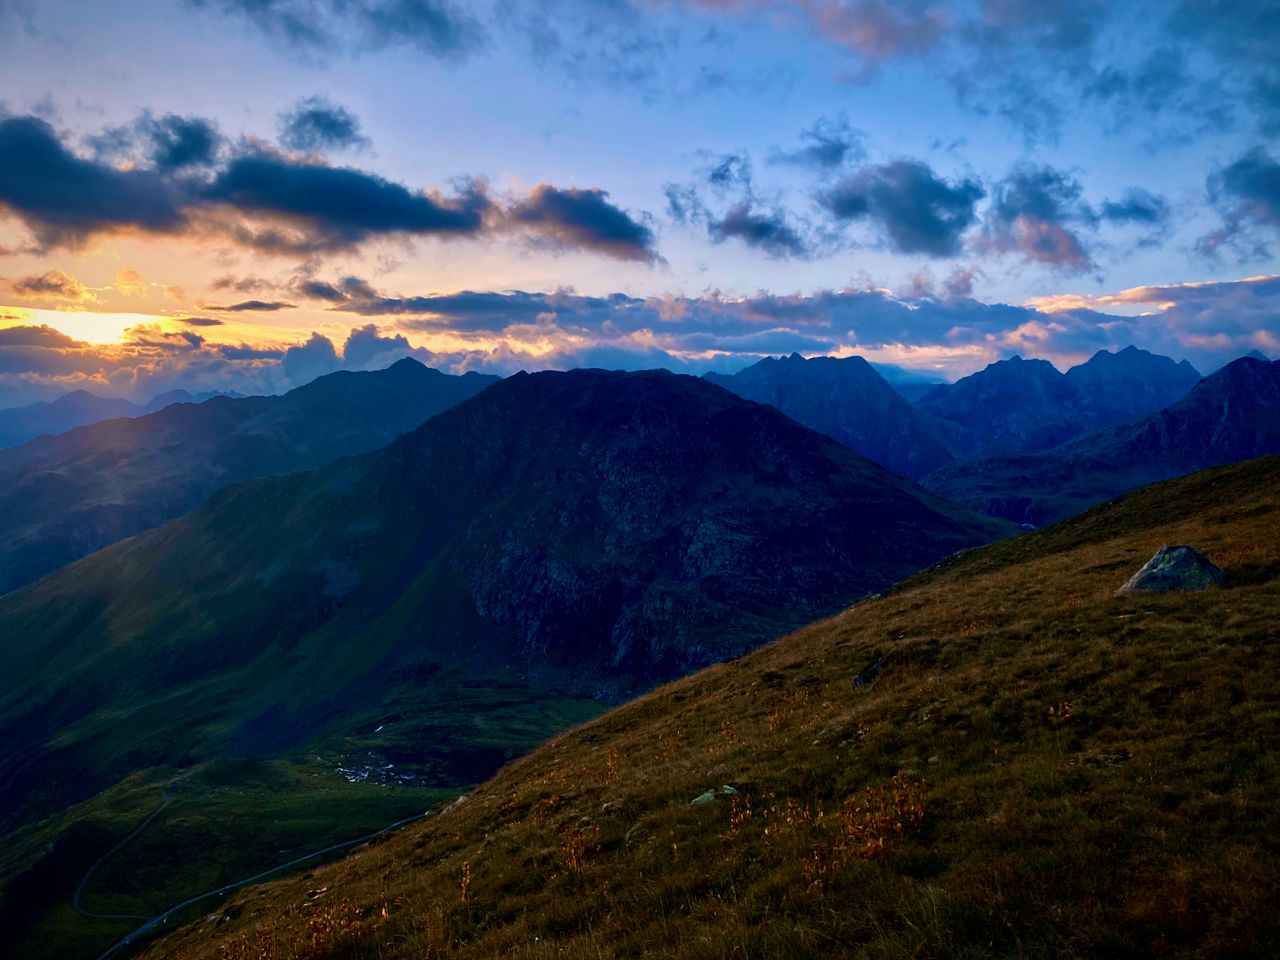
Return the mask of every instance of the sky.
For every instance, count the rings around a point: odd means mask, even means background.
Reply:
[[[409,355],[451,372],[600,366],[734,371],[768,354],[854,355],[951,380],[1011,354],[1046,357],[1062,368],[1131,343],[1210,370],[1249,350],[1280,356],[1280,0],[967,0],[130,0],[0,0],[0,407],[49,399],[75,388],[139,399],[173,388],[274,393],[338,368],[370,369]]]

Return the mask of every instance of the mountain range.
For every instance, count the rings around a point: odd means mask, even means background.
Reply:
[[[794,353],[787,358],[766,358],[734,375],[708,373],[705,378],[745,398],[770,405],[799,422],[824,433],[895,473],[917,479],[959,458],[968,441],[960,428],[914,408],[863,357],[805,359]]]
[[[162,926],[144,958],[310,957],[316,960],[610,956],[713,957],[1270,957],[1280,937],[1277,689],[1280,685],[1276,598],[1280,575],[1280,457],[1163,483],[1045,531],[981,548],[735,662],[696,674],[561,735],[425,818],[334,863],[193,908],[184,927]],[[1165,542],[1194,544],[1225,569],[1227,589],[1116,596],[1116,588]]]
[[[1089,431],[1137,419],[1179,401],[1200,379],[1199,375],[1185,360],[1180,363],[1130,346],[1116,353],[1100,350],[1087,362],[1062,373],[1046,360],[1014,358],[997,362],[952,384],[936,386],[917,401],[917,408],[960,427],[970,439],[969,454],[975,456],[1033,453],[1053,447]]]
[[[29,816],[93,794],[133,770],[165,764],[183,766],[224,755],[264,756],[299,747],[345,715],[373,709],[404,686],[430,689],[441,677],[488,678],[599,699],[626,697],[658,681],[746,652],[801,620],[824,616],[957,550],[1005,535],[1010,528],[947,503],[763,405],[751,403],[698,379],[662,373],[577,372],[511,376],[381,449],[320,468],[231,486],[182,519],[112,546],[0,599],[0,686],[0,817]]]
[[[0,593],[10,591],[95,550],[184,514],[225,485],[266,475],[318,466],[338,457],[374,449],[497,381],[496,377],[471,373],[461,377],[448,376],[408,358],[382,371],[367,373],[340,372],[323,377],[278,397],[214,398],[201,403],[174,402],[150,415],[102,421],[0,451]]]
[[[1198,383],[1183,400],[1142,419],[1079,436],[1051,450],[1031,455],[983,458],[942,467],[923,481],[930,490],[988,514],[1038,526],[1063,519],[1092,505],[1145,485],[1209,467],[1280,452],[1280,363],[1242,357]]]
[[[100,397],[86,390],[73,391],[52,401],[33,404],[27,406],[0,410],[0,448],[18,445],[39,436],[60,434],[77,427],[119,417],[137,417],[160,410],[173,403],[198,403],[216,396],[235,395],[206,392],[196,395],[185,390],[177,389],[156,395],[144,406],[126,400]]]

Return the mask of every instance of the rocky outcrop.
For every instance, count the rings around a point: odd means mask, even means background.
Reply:
[[[1225,585],[1224,572],[1191,546],[1175,546],[1163,545],[1153,557],[1118,590],[1118,594],[1143,591],[1157,592],[1180,591],[1198,591],[1219,588]]]

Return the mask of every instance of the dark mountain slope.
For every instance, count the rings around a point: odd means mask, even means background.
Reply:
[[[178,766],[227,753],[266,755],[298,745],[346,713],[377,704],[397,682],[450,669],[465,676],[504,676],[531,686],[616,696],[754,647],[795,620],[830,612],[955,550],[997,537],[1005,529],[940,500],[774,411],[687,376],[582,372],[511,377],[382,449],[305,473],[269,478],[223,490],[197,511],[148,534],[120,543],[0,600],[0,697],[0,815],[43,809],[90,794],[130,770],[165,763]]]
[[[926,485],[935,492],[994,516],[1041,525],[1069,516],[1091,505],[1150,483],[1209,467],[1280,452],[1280,362],[1267,362],[1245,357],[1199,382],[1181,402],[1144,419],[1079,437],[1055,449],[1033,456],[988,458],[945,467],[926,479]]]
[[[917,402],[916,406],[923,411],[959,426],[973,438],[975,452],[986,454],[1039,451],[1054,446],[1080,433],[1088,415],[1086,401],[1054,366],[1045,360],[1014,357],[993,364],[953,384],[935,387]]]
[[[965,441],[959,429],[912,407],[863,357],[805,359],[795,354],[785,358],[766,358],[734,375],[706,374],[707,379],[747,399],[771,405],[797,421],[830,436],[851,449],[898,474],[916,479],[956,459]]]
[[[148,529],[191,510],[223,485],[265,475],[314,467],[338,457],[374,449],[497,381],[477,374],[453,378],[411,360],[403,360],[382,372],[330,374],[280,397],[218,398],[198,404],[174,404],[148,416],[102,422],[0,451],[0,594],[120,539]]]
[[[1141,418],[1178,401],[1199,381],[1199,375],[1186,361],[1180,362],[1130,346],[1116,353],[1099,350],[1093,357],[1063,374],[1046,361],[1014,358],[993,364],[953,384],[935,387],[917,402],[918,408],[964,428],[972,438],[972,449],[983,456],[1036,453],[1058,445],[1084,433]]]
[[[1076,957],[1270,958],[1280,940],[1280,804],[1280,457],[1162,483],[1048,530],[978,550],[740,660],[674,683],[548,743],[447,809],[338,863],[201,906],[192,923],[143,953],[158,960],[373,960],[635,956],[689,960],[725,957]],[[1163,543],[1193,543],[1226,570],[1228,588],[1205,593],[1114,596],[1117,587]],[[876,680],[856,689],[851,681],[879,658],[884,666]]]

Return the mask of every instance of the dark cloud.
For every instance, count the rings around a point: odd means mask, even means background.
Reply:
[[[655,238],[650,226],[610,202],[606,191],[595,188],[561,188],[542,183],[523,199],[501,202],[492,198],[483,182],[462,180],[451,197],[436,190],[416,190],[364,170],[281,154],[259,144],[245,145],[211,170],[193,170],[216,158],[217,147],[204,137],[215,135],[202,122],[171,117],[147,121],[160,138],[152,168],[119,169],[102,159],[83,159],[69,150],[45,121],[26,117],[0,119],[0,213],[8,212],[21,219],[45,247],[77,247],[96,234],[130,230],[224,236],[264,252],[298,256],[348,249],[378,237],[478,238],[515,230],[533,235],[554,250],[577,249],[621,259],[658,262]],[[217,280],[214,287],[248,290],[273,287],[265,281],[229,278]]]
[[[144,117],[140,125],[149,142],[149,155],[157,171],[166,172],[213,164],[222,141],[221,135],[211,121],[202,118],[168,115],[158,118]]]
[[[472,185],[457,197],[444,197],[437,193],[414,192],[402,185],[356,169],[298,161],[266,152],[256,152],[233,158],[201,193],[205,202],[226,204],[238,211],[281,218],[304,227],[305,237],[296,241],[274,230],[243,235],[248,242],[269,248],[339,249],[356,245],[371,236],[392,234],[425,235],[474,235],[481,231],[485,214],[492,204],[479,186]]]
[[[210,285],[211,290],[234,290],[240,293],[253,293],[258,291],[275,289],[276,285],[270,281],[257,277],[237,277],[230,275],[224,275],[213,280]]]
[[[319,96],[313,96],[298,102],[291,110],[279,116],[280,143],[288,149],[311,152],[366,147],[369,141],[362,135],[358,118],[350,111]]]
[[[1094,264],[1078,231],[1080,227],[1093,228],[1098,224],[1098,215],[1083,201],[1083,187],[1074,177],[1048,166],[1021,165],[995,185],[992,207],[987,214],[980,248],[995,253],[1014,253],[1029,261],[1039,263],[1064,272],[1079,273],[1091,268]]]
[[[441,0],[187,0],[196,7],[211,8],[244,19],[267,36],[305,54],[341,51],[360,53],[395,47],[409,47],[431,57],[453,59],[471,52],[484,42],[484,32],[477,20],[463,7]]]
[[[156,232],[175,232],[186,225],[180,194],[172,183],[153,170],[117,170],[106,164],[80,158],[67,149],[47,122],[30,116],[0,119],[0,209],[20,218],[44,246],[78,247],[92,234],[134,229]]]
[[[337,286],[328,282],[313,280],[300,280],[296,285],[297,292],[304,297],[336,303],[345,302],[349,297]]]
[[[1233,248],[1243,256],[1270,257],[1268,243],[1280,230],[1280,162],[1262,147],[1255,147],[1209,178],[1208,189],[1211,200],[1222,211],[1224,226],[1199,240],[1200,251],[1208,255],[1217,255],[1224,246]]]
[[[25,347],[63,348],[75,346],[78,341],[46,325],[38,326],[20,326],[0,328],[0,348]]]
[[[527,229],[556,248],[588,250],[619,259],[651,262],[657,259],[654,234],[650,228],[608,201],[608,192],[598,189],[558,188],[548,184],[542,184],[508,210],[511,221]]]
[[[802,147],[792,150],[775,149],[770,155],[770,162],[778,164],[792,164],[824,171],[838,169],[847,162],[862,159],[866,151],[862,144],[863,134],[852,128],[847,117],[843,116],[832,118],[823,118],[801,133]]]
[[[740,188],[751,191],[752,177],[750,161],[746,155],[734,153],[717,157],[706,173],[707,183],[719,189]]]
[[[176,318],[179,322],[190,326],[203,327],[210,327],[222,325],[225,322],[217,318],[207,317],[195,316]]]
[[[1124,193],[1120,200],[1103,202],[1100,213],[1102,218],[1115,224],[1134,224],[1151,227],[1158,227],[1166,223],[1170,214],[1167,202],[1163,199],[1142,188],[1131,188]]]
[[[810,247],[795,227],[789,223],[785,211],[776,208],[763,212],[754,209],[750,201],[743,201],[728,210],[724,216],[709,222],[709,234],[717,243],[732,238],[738,239],[747,245],[759,249],[774,258],[803,258],[811,255]]]
[[[294,309],[295,305],[291,303],[278,301],[249,300],[229,305],[218,305],[204,304],[203,308],[217,312],[274,312],[287,309]]]
[[[85,299],[87,293],[84,287],[76,278],[58,270],[50,270],[41,275],[34,275],[11,280],[0,278],[0,287],[21,298],[28,299],[51,299],[73,301],[79,301]]]
[[[913,160],[898,160],[886,164],[862,168],[818,195],[817,201],[839,221],[872,220],[883,230],[891,246],[899,252],[927,254],[933,256],[952,256],[960,251],[963,233],[976,222],[975,206],[986,194],[980,184],[973,180],[950,182],[938,177],[926,163]]]

